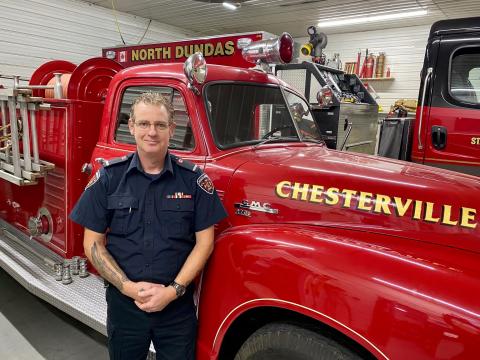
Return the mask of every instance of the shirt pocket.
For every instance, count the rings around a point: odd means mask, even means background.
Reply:
[[[159,216],[167,231],[168,237],[188,241],[190,241],[193,233],[194,211],[194,204],[192,200],[188,199],[168,199],[164,200],[160,208],[160,212]]]
[[[123,235],[133,231],[139,226],[139,210],[138,212],[139,200],[131,196],[112,195],[107,197],[107,209],[113,211],[110,227],[110,232]]]

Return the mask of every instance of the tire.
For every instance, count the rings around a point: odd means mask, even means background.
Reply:
[[[362,358],[333,340],[314,332],[294,325],[278,323],[273,323],[264,326],[252,334],[241,347],[234,360],[361,360]]]

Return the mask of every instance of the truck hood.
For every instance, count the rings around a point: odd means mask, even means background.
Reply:
[[[231,217],[233,224],[266,223],[288,223],[347,228],[408,238],[414,240],[441,244],[472,251],[480,252],[480,229],[478,224],[480,216],[480,183],[477,177],[400,161],[359,154],[335,151],[316,146],[296,146],[257,148],[251,158],[236,169],[225,198],[226,209],[235,209]]]

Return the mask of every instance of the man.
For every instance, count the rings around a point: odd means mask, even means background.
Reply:
[[[92,178],[71,214],[71,219],[85,227],[84,246],[86,255],[102,277],[110,283],[106,295],[108,308],[107,325],[110,359],[146,359],[151,340],[155,347],[158,359],[194,359],[196,330],[196,321],[192,282],[201,271],[213,249],[214,225],[225,217],[226,213],[209,178],[195,165],[170,154],[167,148],[175,129],[172,104],[158,93],[143,93],[132,105],[129,123],[129,130],[135,139],[137,147],[135,154],[111,161]]]

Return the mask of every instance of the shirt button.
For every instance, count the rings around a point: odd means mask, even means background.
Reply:
[[[176,206],[177,209],[180,209],[180,205],[178,203]]]
[[[121,202],[118,203],[119,206],[123,206],[123,203]]]
[[[149,221],[148,219],[146,222],[147,225],[150,225],[151,223],[150,219]]]

